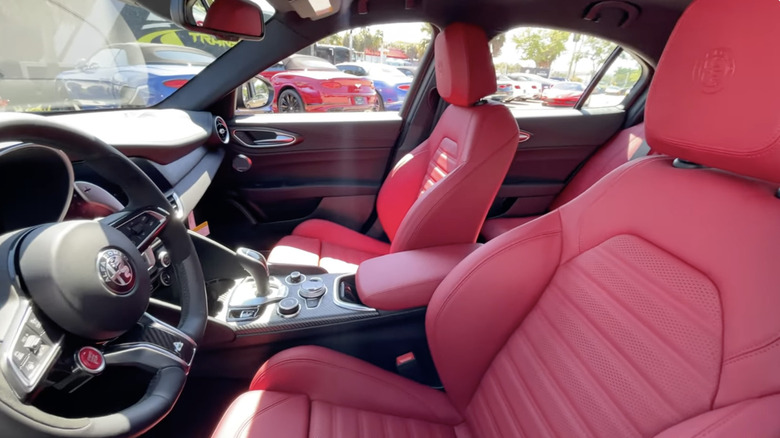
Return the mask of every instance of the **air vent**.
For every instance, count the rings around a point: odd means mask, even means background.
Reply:
[[[167,199],[172,208],[172,212],[176,218],[183,218],[183,207],[180,199],[177,194],[173,192],[169,192],[166,196]]]
[[[222,143],[227,144],[229,143],[230,137],[228,127],[225,121],[221,117],[217,116],[215,119],[215,131],[217,136]]]

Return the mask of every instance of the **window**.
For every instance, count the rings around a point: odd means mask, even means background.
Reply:
[[[596,37],[559,30],[525,27],[520,27],[496,36],[490,44],[497,75],[497,90],[489,99],[505,103],[512,111],[564,108],[572,108],[579,102],[588,86],[617,47],[614,43]],[[623,52],[619,58],[614,62],[586,102],[587,108],[620,106],[629,90],[638,82],[643,68],[630,54]]]
[[[642,76],[642,68],[638,61],[631,55],[623,51],[609,68],[585,103],[583,107],[594,108],[614,107],[622,104],[626,97]]]
[[[404,23],[372,26],[337,33],[305,48],[260,73],[272,86],[274,95],[271,109],[275,112],[298,112],[303,113],[326,112],[354,112],[399,111],[403,106],[414,79],[413,72],[430,44],[433,28],[426,23]],[[242,90],[240,97],[246,97],[247,90]],[[407,67],[406,73],[397,67]]]

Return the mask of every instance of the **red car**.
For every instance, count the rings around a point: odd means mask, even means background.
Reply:
[[[544,91],[542,95],[542,104],[548,106],[573,107],[578,102],[584,91],[584,87],[582,84],[575,82],[559,82]]]
[[[344,73],[328,62],[320,58],[304,55],[292,55],[261,73],[273,85],[275,96],[272,109],[276,112],[327,112],[350,111],[373,111],[376,103],[376,92],[371,80]]]

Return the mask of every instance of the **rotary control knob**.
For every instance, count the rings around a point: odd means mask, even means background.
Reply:
[[[297,284],[301,283],[306,280],[306,277],[300,272],[298,271],[294,271],[290,273],[286,279],[289,284]]]
[[[171,257],[169,253],[165,250],[161,250],[157,257],[162,267],[165,268],[169,267],[171,264]]]
[[[308,280],[301,284],[301,287],[299,291],[300,296],[307,299],[318,298],[325,294],[326,290],[327,290],[325,286],[324,281],[320,278],[315,277]]]
[[[295,298],[285,298],[278,303],[277,307],[277,311],[280,316],[287,318],[291,318],[295,316],[300,312],[301,306],[299,301]]]

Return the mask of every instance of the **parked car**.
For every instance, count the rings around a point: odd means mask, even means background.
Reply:
[[[177,45],[138,43],[127,43],[113,44],[99,50],[88,59],[79,62],[74,69],[61,72],[55,79],[55,89],[62,98],[82,107],[101,108],[136,106],[145,107],[157,104],[182,86],[216,58],[212,55],[199,49]]]
[[[582,84],[575,82],[557,82],[551,87],[543,92],[542,99],[543,105],[552,106],[572,107],[578,102],[584,91],[584,87]]]
[[[541,97],[541,85],[535,82],[523,80],[519,81],[514,80],[506,75],[501,75],[497,77],[497,88],[496,92],[488,98],[505,102],[510,102],[516,100],[520,100],[535,99]]]
[[[488,99],[493,100],[497,100],[503,102],[507,102],[511,101],[514,97],[514,88],[515,82],[506,76],[502,75],[497,77],[497,88],[494,94],[487,97]]]
[[[540,84],[541,91],[540,92],[540,98],[542,92],[557,83],[557,81],[543,77],[538,75],[526,73],[514,73],[507,75],[512,79],[518,81],[532,81]]]
[[[375,107],[376,111],[399,111],[411,86],[411,79],[397,68],[389,65],[375,63],[361,62],[352,62],[350,63],[341,63],[335,66],[343,72],[362,77],[366,77],[373,81],[376,90],[378,94]]]
[[[417,67],[409,66],[397,66],[396,68],[407,76],[411,78],[415,77],[417,73]]]
[[[273,106],[274,112],[326,112],[349,111],[373,111],[377,103],[377,94],[371,80],[342,72],[332,64],[318,57],[296,54],[289,57],[262,72],[261,75],[269,79],[274,89],[275,96]]]

